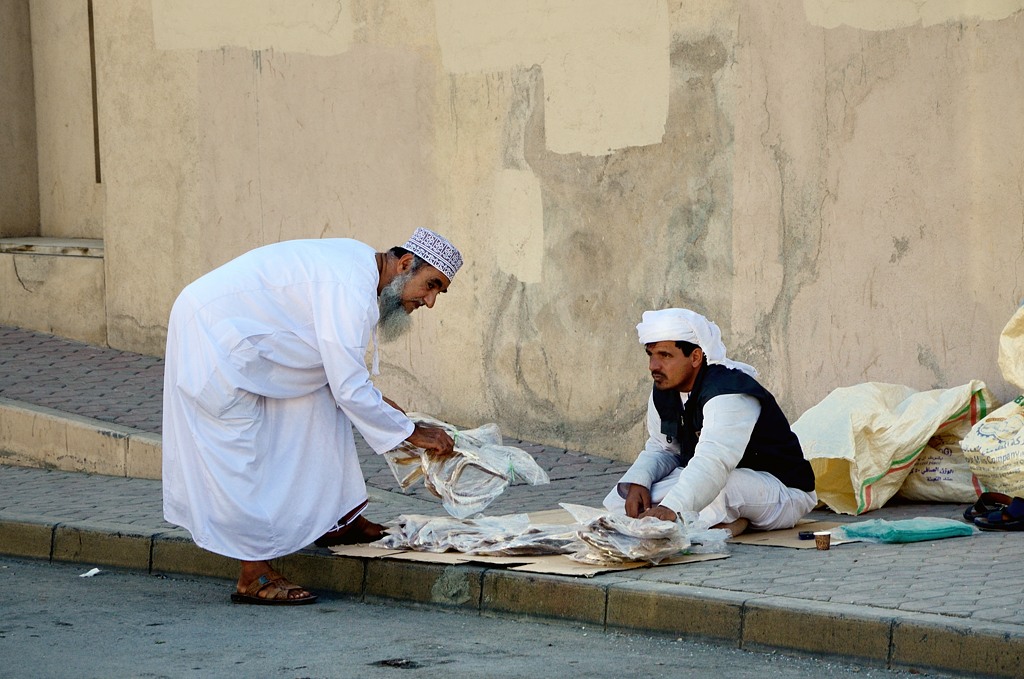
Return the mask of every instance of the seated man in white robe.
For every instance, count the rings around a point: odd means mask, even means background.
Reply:
[[[757,371],[749,365],[728,359],[718,326],[693,310],[673,309],[646,312],[637,327],[640,343],[645,346],[654,383],[646,414],[649,437],[644,449],[604,502],[606,508],[635,518],[650,516],[672,521],[684,513],[695,512],[711,527],[728,529],[734,537],[749,528],[768,530],[790,528],[817,504],[813,471],[803,456],[798,439],[772,395],[756,381]]]
[[[163,412],[163,479],[165,519],[188,529],[198,546],[242,562],[233,602],[295,605],[315,602],[316,596],[274,571],[269,562],[315,542],[322,545],[373,541],[382,535],[382,527],[362,517],[368,495],[354,444],[353,424],[378,455],[406,441],[437,455],[452,455],[453,441],[443,430],[417,426],[375,387],[364,361],[370,341],[374,342],[373,369],[377,374],[377,334],[390,341],[408,327],[410,313],[422,306],[432,308],[463,262],[460,253],[450,242],[430,230],[418,228],[406,244],[383,253],[352,239],[295,240],[259,247],[199,278],[182,290],[170,314],[166,355]]]

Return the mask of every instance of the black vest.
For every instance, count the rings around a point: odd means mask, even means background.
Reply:
[[[804,459],[799,441],[773,396],[754,379],[742,371],[731,369],[719,364],[705,364],[700,369],[685,406],[680,401],[679,391],[653,389],[653,401],[661,419],[661,432],[672,442],[677,441],[680,446],[680,466],[685,467],[693,456],[703,424],[704,406],[712,397],[727,394],[746,394],[759,399],[761,412],[753,429],[749,443],[738,466],[770,473],[787,486],[809,492],[815,488],[813,471],[808,461]]]

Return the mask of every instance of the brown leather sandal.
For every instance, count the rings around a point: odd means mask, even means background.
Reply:
[[[256,605],[275,605],[279,606],[302,605],[315,603],[318,597],[311,593],[303,597],[291,598],[289,592],[305,589],[290,582],[282,576],[273,577],[269,574],[263,574],[250,583],[243,592],[232,593],[230,600],[234,603]],[[266,596],[259,595],[266,590]]]

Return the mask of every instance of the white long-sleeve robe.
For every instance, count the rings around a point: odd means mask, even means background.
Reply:
[[[758,400],[746,394],[724,394],[711,399],[704,408],[704,422],[694,456],[679,474],[678,480],[660,503],[677,512],[700,511],[714,500],[725,487],[728,476],[738,465],[747,446],[761,408]],[[620,481],[619,485],[635,483],[651,489],[656,482],[660,481],[679,468],[679,441],[670,443],[660,429],[661,421],[652,397],[649,397],[647,420],[649,437],[643,450]],[[687,394],[681,394],[681,400],[685,405]]]
[[[388,452],[411,434],[415,425],[402,413],[386,404],[372,382],[365,364],[366,350],[379,315],[376,291],[379,279],[373,248],[351,239],[285,241],[252,250],[186,286],[173,306],[169,324],[165,368],[163,426],[164,518],[189,530],[199,547],[233,558],[254,561],[287,555],[311,543],[368,498],[351,429],[353,424],[377,453]]]
[[[696,511],[710,525],[732,522],[741,517],[749,520],[752,527],[763,530],[773,530],[791,527],[817,504],[817,494],[788,487],[770,473],[737,467],[749,442],[762,407],[755,397],[744,394],[723,394],[710,399],[703,408],[703,425],[694,454],[684,468],[679,466],[680,445],[678,441],[669,442],[661,430],[661,418],[650,396],[648,404],[647,423],[649,435],[645,448],[604,500],[604,506],[611,511],[625,512],[625,498],[629,484],[637,484],[650,489],[652,503],[662,505],[677,513]],[[684,405],[689,394],[680,394],[681,401]]]

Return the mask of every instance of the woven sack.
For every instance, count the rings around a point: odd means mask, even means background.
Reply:
[[[1024,496],[1024,394],[997,409],[976,424],[960,443],[963,453],[972,471],[986,490],[1003,493],[1012,496]]]

